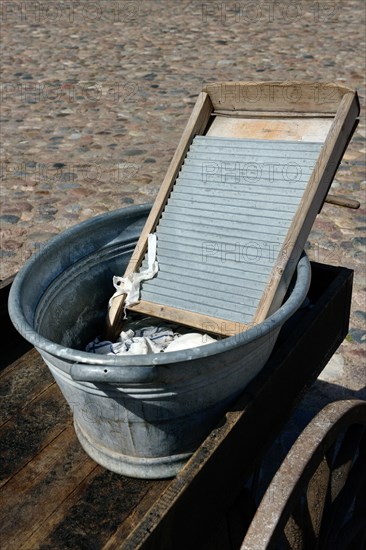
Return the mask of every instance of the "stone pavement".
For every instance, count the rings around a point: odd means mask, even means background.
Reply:
[[[66,228],[90,217],[123,206],[153,201],[197,96],[204,83],[223,80],[297,80],[334,81],[358,89],[364,114],[365,32],[365,5],[363,0],[278,2],[177,2],[166,0],[134,2],[103,0],[93,2],[60,0],[53,2],[27,0],[1,3],[2,39],[2,82],[1,86],[2,136],[0,153],[2,186],[1,235],[1,279],[10,276],[51,237]],[[355,270],[354,294],[349,335],[325,375],[358,395],[364,395],[366,322],[365,305],[365,249],[366,245],[365,174],[365,120],[363,116],[337,174],[332,191],[360,200],[361,208],[356,211],[325,205],[313,228],[307,248],[310,257],[321,262],[349,267]]]

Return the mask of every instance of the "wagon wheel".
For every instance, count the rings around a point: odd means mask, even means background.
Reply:
[[[328,404],[310,423],[297,439],[270,484],[256,512],[241,546],[241,550],[280,550],[284,549],[339,550],[360,550],[366,547],[366,401],[346,400]]]

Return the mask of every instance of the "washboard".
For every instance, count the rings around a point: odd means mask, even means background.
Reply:
[[[142,283],[139,303],[129,308],[134,311],[173,321],[215,334],[232,335],[262,321],[280,306],[314,221],[323,204],[336,171],[357,123],[359,108],[357,93],[347,88],[331,84],[275,82],[271,83],[237,83],[209,84],[199,96],[128,267],[126,274],[146,268],[147,236],[156,232],[159,269],[157,276]],[[119,297],[114,299],[109,314],[109,326],[118,329],[123,300]]]

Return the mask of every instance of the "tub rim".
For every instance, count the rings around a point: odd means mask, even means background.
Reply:
[[[270,332],[279,329],[295,312],[305,300],[311,282],[311,266],[305,251],[298,263],[296,270],[296,280],[290,295],[279,309],[262,322],[244,331],[214,343],[200,346],[196,348],[181,350],[175,352],[141,355],[112,356],[90,353],[63,346],[49,340],[38,333],[28,322],[23,311],[20,299],[22,286],[26,284],[34,266],[43,260],[46,255],[60,244],[64,244],[66,238],[74,236],[98,222],[102,223],[106,217],[124,215],[132,217],[140,212],[148,214],[151,204],[143,204],[119,209],[96,216],[67,229],[48,241],[40,253],[35,254],[28,260],[15,277],[10,290],[8,306],[10,318],[18,332],[37,349],[63,360],[76,364],[89,365],[96,367],[150,367],[185,362],[220,354],[250,343],[265,336]]]

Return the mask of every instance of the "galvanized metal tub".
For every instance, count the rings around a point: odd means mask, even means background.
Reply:
[[[285,304],[264,322],[245,332],[199,348],[144,356],[101,356],[80,351],[100,330],[104,321],[107,301],[113,291],[111,280],[114,274],[123,273],[151,207],[143,205],[119,210],[93,218],[66,231],[49,242],[40,253],[32,257],[17,276],[12,286],[9,301],[10,316],[18,331],[38,349],[73,411],[76,433],[84,449],[96,462],[117,473],[144,478],[163,478],[175,475],[213,427],[225,410],[267,361],[282,325],[299,308],[306,296],[310,282],[311,269],[307,257],[303,256],[298,265],[296,282]]]

